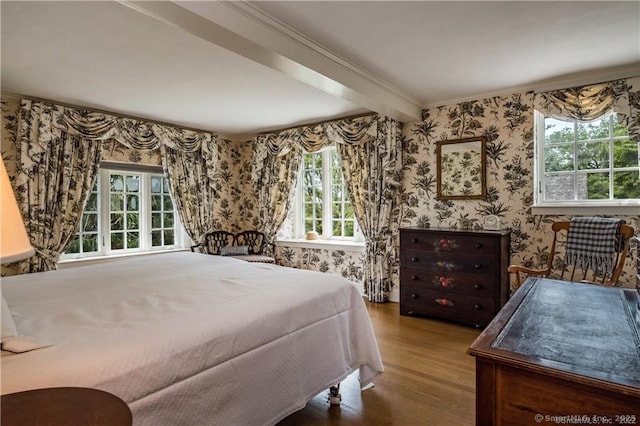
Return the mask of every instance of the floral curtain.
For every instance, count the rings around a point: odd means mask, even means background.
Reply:
[[[257,139],[254,163],[254,179],[258,188],[261,211],[261,216],[267,225],[270,235],[274,236],[284,219],[290,207],[300,163],[302,152],[315,152],[328,145],[337,144],[344,176],[356,217],[366,238],[365,292],[372,302],[387,302],[392,285],[392,278],[398,263],[397,249],[398,245],[402,168],[401,123],[376,115],[372,115],[289,130],[278,134],[264,135]],[[269,222],[269,217],[274,217],[273,222]]]
[[[87,196],[93,185],[100,158],[100,148],[103,141],[115,140],[128,147],[142,151],[161,149],[165,157],[163,163],[179,213],[188,234],[195,240],[212,227],[213,200],[216,196],[213,182],[217,164],[217,137],[211,133],[195,131],[97,112],[71,108],[43,101],[20,100],[20,120],[17,138],[16,196],[26,219],[26,226],[36,253],[35,257],[19,264],[18,272],[36,272],[54,269],[59,258],[77,229]],[[196,208],[191,208],[196,187],[199,202]],[[188,168],[186,161],[193,161],[196,165]]]
[[[163,167],[181,221],[189,237],[195,242],[199,242],[204,234],[214,230],[215,218],[215,211],[213,207],[217,198],[217,193],[215,185],[216,180],[215,173],[218,161],[218,152],[215,146],[215,142],[204,142],[201,150],[188,151],[170,148],[164,145],[161,147]]]
[[[594,120],[611,111],[619,112],[625,119],[630,115],[629,100],[630,85],[624,80],[616,80],[611,82],[546,92],[536,93],[534,101],[536,109],[544,114],[561,120],[572,119],[587,121]]]
[[[97,172],[100,156],[100,143],[85,143],[83,137],[54,128],[55,106],[25,101],[20,112],[20,122],[18,132],[18,148],[17,174],[15,184],[16,199],[21,207],[28,235],[36,252],[34,256],[18,263],[17,269],[20,273],[48,271],[55,268],[60,256],[77,230],[87,196],[90,192]]]
[[[366,239],[364,278],[365,292],[371,302],[387,302],[393,283],[393,277],[398,265],[399,230],[401,206],[402,169],[402,140],[401,136],[402,124],[390,118],[381,118],[370,122],[363,120],[348,120],[330,123],[328,132],[336,143],[340,155],[343,172],[356,218]]]
[[[300,135],[296,130],[273,135],[262,135],[257,137],[255,145],[252,173],[252,180],[257,191],[258,211],[257,228],[266,234],[268,242],[272,242],[285,219],[292,205],[297,178],[302,156],[302,152],[297,142]]]

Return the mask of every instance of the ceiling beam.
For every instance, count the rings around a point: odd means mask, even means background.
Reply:
[[[281,23],[271,18],[248,3],[242,2],[190,2],[182,6],[172,2],[127,1],[119,0],[121,4],[187,32],[197,37],[282,73],[318,89],[353,103],[361,107],[404,122],[421,120],[421,106],[413,99],[387,83],[357,68]]]

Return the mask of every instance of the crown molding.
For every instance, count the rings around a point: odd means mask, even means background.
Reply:
[[[584,71],[573,73],[542,80],[524,85],[515,86],[496,91],[481,93],[476,95],[442,101],[432,102],[425,105],[424,109],[434,108],[461,103],[502,96],[508,96],[515,93],[534,92],[538,93],[548,91],[556,90],[585,85],[593,84],[625,78],[640,76],[640,63],[633,64],[594,70]]]

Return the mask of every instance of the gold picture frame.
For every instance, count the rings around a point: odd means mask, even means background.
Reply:
[[[437,158],[437,199],[445,200],[486,199],[486,137],[480,136],[467,138],[437,142],[436,154]]]

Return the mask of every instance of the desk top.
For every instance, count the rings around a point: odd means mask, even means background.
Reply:
[[[636,290],[535,278],[529,278],[469,349],[469,353],[475,356],[498,359],[502,362],[528,366],[532,369],[549,369],[573,375],[581,375],[620,385],[635,387],[640,394],[640,299]]]

